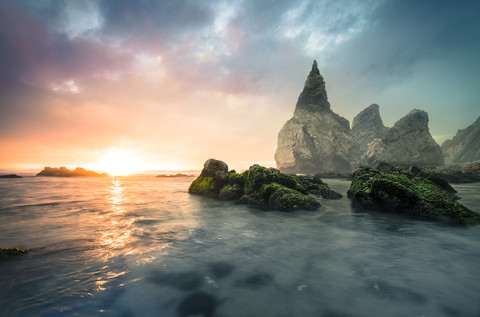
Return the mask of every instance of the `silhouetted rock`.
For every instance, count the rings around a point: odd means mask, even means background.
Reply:
[[[70,170],[64,167],[57,168],[45,167],[42,171],[35,175],[38,176],[61,177],[73,177],[77,176],[92,177],[102,177],[109,176],[109,174],[105,173],[100,173],[102,174],[92,171],[86,170],[82,168],[78,167],[74,170]]]
[[[176,173],[178,174],[160,174],[155,177],[160,178],[169,178],[186,177],[194,177],[194,175],[188,175],[180,173]]]
[[[0,175],[0,178],[22,178],[21,176],[14,174],[9,174],[5,175]]]
[[[472,125],[462,130],[458,130],[453,139],[447,140],[442,144],[441,148],[445,156],[446,164],[462,164],[480,161],[480,116]]]
[[[421,173],[421,170],[411,169],[414,173],[406,173],[395,170],[391,173],[385,173],[375,169],[366,167],[357,170],[354,173],[348,195],[356,204],[366,207],[375,207],[380,206],[382,210],[393,210],[401,213],[406,212],[425,218],[448,221],[463,224],[480,224],[480,214],[469,209],[463,205],[456,201],[456,196],[446,191],[440,186],[427,178],[415,175],[415,173]]]
[[[366,155],[367,161],[373,165],[379,162],[386,162],[395,165],[442,166],[444,161],[443,155],[440,147],[429,133],[428,122],[428,114],[424,111],[415,109],[399,120],[388,131],[382,139],[375,139],[368,144],[368,149]]]
[[[223,162],[211,159],[206,162],[204,169],[199,177],[193,181],[189,188],[189,193],[212,197],[227,200],[234,200],[249,204],[267,208],[287,211],[301,209],[310,210],[314,210],[320,207],[320,203],[315,199],[309,196],[309,194],[320,196],[324,198],[335,199],[341,198],[341,195],[329,189],[328,185],[324,183],[317,177],[299,176],[284,174],[276,169],[255,165],[251,166],[248,170],[242,173],[226,172],[228,169],[227,165]]]
[[[306,80],[304,88],[298,99],[293,117],[285,123],[278,135],[278,144],[275,156],[276,165],[282,172],[291,173],[308,173],[312,174],[320,172],[350,172],[353,166],[357,163],[359,155],[359,146],[355,138],[351,133],[348,120],[333,112],[330,108],[325,87],[325,82],[318,69],[316,61],[314,61],[312,68]]]
[[[377,104],[373,104],[368,107],[355,116],[352,122],[352,134],[356,137],[358,142],[360,146],[360,151],[362,154],[366,152],[368,148],[367,144],[377,138],[381,139],[385,136],[389,129],[390,128],[385,127],[381,118],[379,110],[379,106]]]

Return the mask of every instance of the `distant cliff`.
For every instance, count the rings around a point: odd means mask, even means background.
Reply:
[[[350,130],[349,121],[333,112],[328,101],[324,80],[318,68],[315,60],[306,81],[304,88],[298,99],[293,117],[285,123],[278,135],[277,149],[275,155],[275,161],[280,171],[288,173],[312,173],[333,171],[338,172],[350,172],[357,162],[359,157],[359,145]]]
[[[442,144],[441,148],[445,156],[446,164],[462,164],[480,161],[480,116],[473,124],[462,130],[458,130],[453,139],[447,140]]]
[[[77,167],[76,169],[72,170],[70,170],[64,167],[57,168],[45,167],[42,171],[35,175],[38,176],[61,177],[73,177],[77,176],[96,177],[101,177],[110,176],[109,174],[105,173],[99,173],[92,171],[85,170],[84,168]]]

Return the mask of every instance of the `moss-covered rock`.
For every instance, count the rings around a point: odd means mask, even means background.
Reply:
[[[307,191],[308,193],[320,196],[326,199],[338,199],[342,198],[342,195],[330,189],[327,184],[323,183],[323,182],[319,177],[315,176],[311,177],[303,176],[298,176],[298,180]]]
[[[425,178],[407,173],[401,173],[397,171],[390,173],[381,172],[377,170],[368,168],[363,168],[358,170],[354,173],[348,196],[356,202],[364,206],[372,206],[379,205],[386,209],[390,209],[399,212],[408,212],[425,218],[450,221],[463,224],[480,224],[480,214],[469,209],[458,202],[453,194],[446,191],[437,184]]]
[[[225,163],[218,161],[224,164],[215,163],[220,172],[210,168],[207,173],[204,168],[201,175],[190,185],[189,193],[213,197],[228,200],[239,200],[240,202],[267,208],[287,211],[300,209],[307,210],[314,210],[320,208],[320,203],[314,198],[309,196],[309,194],[320,196],[324,198],[340,198],[341,195],[329,189],[327,184],[324,184],[319,178],[311,177],[300,177],[282,173],[276,169],[255,165],[248,170],[242,173],[237,173],[234,171],[226,172],[228,167]],[[204,164],[212,167],[211,159]]]
[[[4,259],[12,256],[21,255],[29,251],[27,250],[16,248],[0,248],[0,259]]]
[[[228,184],[222,187],[219,192],[217,196],[221,199],[228,200],[236,200],[240,199],[243,195],[243,187],[238,184],[234,183],[232,184]]]
[[[199,176],[198,178],[193,181],[188,190],[189,193],[197,194],[205,196],[216,197],[218,194],[219,188],[221,188],[222,187],[220,182],[215,180],[213,177],[203,176]]]

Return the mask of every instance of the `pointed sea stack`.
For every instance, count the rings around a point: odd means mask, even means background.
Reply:
[[[377,104],[373,104],[368,107],[355,116],[352,122],[352,132],[357,139],[360,145],[360,149],[361,153],[365,153],[368,148],[368,144],[374,139],[379,138],[383,138],[386,134],[390,128],[385,127],[381,118],[379,110],[379,106]]]
[[[441,147],[445,156],[446,164],[463,164],[475,162],[480,162],[480,116],[472,125],[462,130],[458,130],[456,135],[451,139],[444,142]]]
[[[359,154],[359,145],[350,130],[349,121],[335,113],[331,110],[327,97],[324,80],[317,66],[318,62],[314,61],[310,72],[306,80],[304,88],[298,99],[293,117],[285,123],[278,135],[278,143],[275,158],[277,166],[282,172],[291,173],[345,172],[350,172],[357,162]]]
[[[370,164],[375,165],[380,162],[386,162],[395,165],[439,166],[443,166],[444,158],[440,147],[434,140],[429,131],[428,124],[429,120],[427,112],[415,109],[396,122],[388,131],[382,139],[375,139],[368,144],[368,149],[366,155],[367,159]]]

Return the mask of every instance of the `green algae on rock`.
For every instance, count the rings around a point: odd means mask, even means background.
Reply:
[[[267,168],[262,166],[256,165],[251,166],[248,170],[242,173],[237,173],[234,171],[227,172],[228,168],[224,162],[213,159],[210,159],[205,162],[201,175],[190,185],[188,193],[195,194],[227,200],[234,200],[239,202],[273,209],[286,211],[299,210],[315,210],[319,208],[320,204],[316,198],[311,196],[320,196],[324,198],[337,199],[343,197],[339,194],[329,189],[327,184],[323,183],[320,178],[316,177],[298,176],[285,174],[274,168]]]
[[[16,248],[0,248],[0,259],[4,259],[12,256],[24,254],[25,253],[29,251],[27,250]]]
[[[399,212],[408,212],[426,219],[442,220],[462,224],[480,224],[480,214],[469,209],[457,201],[455,195],[446,191],[439,185],[426,178],[414,174],[404,173],[394,169],[390,172],[385,172],[367,167],[363,167],[354,172],[350,188],[347,196],[360,205],[369,207],[376,206],[381,206],[387,209]]]

